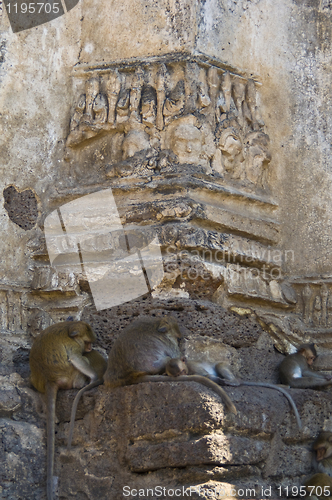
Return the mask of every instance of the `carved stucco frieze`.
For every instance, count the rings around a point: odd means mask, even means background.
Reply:
[[[109,189],[113,190],[121,224],[128,231],[128,226],[154,230],[159,239],[163,260],[165,279],[154,293],[173,292],[176,287],[185,294],[197,294],[191,283],[191,276],[198,273],[203,284],[207,277],[213,284],[211,294],[216,302],[225,306],[245,302],[263,304],[288,310],[294,306],[282,293],[283,279],[279,263],[271,260],[270,249],[276,249],[279,242],[279,224],[275,215],[278,205],[269,195],[270,160],[269,139],[259,111],[259,83],[229,70],[221,63],[187,53],[144,60],[89,66],[79,65],[74,70],[74,85],[76,89],[76,104],[71,113],[65,159],[70,162],[68,182],[52,201],[52,206],[61,206],[67,201]],[[40,316],[41,303],[53,321],[83,309],[91,293],[79,263],[78,269],[72,264],[47,271],[36,254],[31,307],[32,329],[49,319]],[[180,238],[173,242],[165,236],[170,228],[176,228]],[[178,251],[189,251],[187,256],[175,257]],[[47,305],[51,296],[54,303],[52,309]],[[71,178],[75,184],[75,195],[72,192]],[[107,242],[106,252],[115,244]]]
[[[77,97],[77,103],[70,121],[70,131],[67,141],[67,148],[72,149],[82,148],[94,138],[108,135],[113,161],[106,166],[107,176],[136,174],[137,159],[150,158],[146,166],[152,170],[167,171],[168,165],[187,164],[196,165],[198,170],[234,182],[264,189],[268,188],[268,181],[271,156],[269,149],[269,139],[260,115],[255,81],[232,73],[223,68],[197,60],[181,60],[169,62],[161,60],[157,62],[112,66],[102,69],[91,69],[81,76],[85,92]],[[121,170],[121,163],[126,164]]]

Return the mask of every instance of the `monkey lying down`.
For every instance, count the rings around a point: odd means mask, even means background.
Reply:
[[[239,381],[234,376],[227,365],[220,363],[209,365],[205,363],[187,362],[182,359],[178,343],[181,334],[176,319],[170,316],[161,318],[140,318],[125,328],[114,344],[109,356],[108,367],[104,377],[106,387],[112,388],[141,382],[180,381],[192,381],[197,382],[210,388],[220,396],[229,412],[236,414],[235,406],[225,391],[219,385],[226,385],[237,386],[241,385],[266,387],[278,390],[287,398],[295,414],[298,427],[301,429],[301,422],[297,409],[293,400],[286,390],[272,384]]]
[[[314,361],[317,356],[316,350],[314,344],[303,344],[298,349],[296,353],[286,356],[279,366],[279,371],[281,382],[293,388],[320,388],[332,385],[332,381],[330,376],[315,372],[311,368]]]

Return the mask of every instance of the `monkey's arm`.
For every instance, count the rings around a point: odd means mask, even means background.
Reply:
[[[310,376],[299,377],[297,378],[292,378],[288,383],[289,386],[293,388],[312,388],[325,387],[331,385],[332,385],[332,381],[330,380],[326,380],[325,378],[313,376],[311,372],[310,371]]]
[[[223,362],[220,362],[216,364],[215,369],[217,373],[225,385],[229,385],[238,386],[241,384],[241,380],[236,378],[232,372],[229,365],[228,364]]]
[[[293,399],[286,391],[286,390],[280,387],[273,384],[256,382],[242,382],[241,385],[250,386],[257,386],[270,388],[276,390],[277,390],[283,394],[288,400],[294,412],[299,430],[301,430],[302,429],[302,425],[300,417],[297,408]]]
[[[213,367],[208,364],[199,362],[187,361],[188,371],[188,375],[200,375],[209,379],[215,383],[219,385],[228,386],[235,386],[235,387],[240,385],[240,381],[236,379],[232,373],[229,368],[225,363],[221,362],[217,364]]]
[[[311,500],[314,500],[318,498],[323,498],[329,500],[332,498],[331,496],[325,496],[332,493],[332,478],[325,473],[317,473],[305,481],[304,486],[306,487],[307,497],[305,497]],[[318,497],[318,493],[321,495]]]
[[[304,369],[306,370],[302,370],[302,377],[312,377],[323,380],[324,381],[329,380],[329,377],[321,373],[318,373],[310,369]]]
[[[79,355],[75,353],[70,353],[68,357],[68,359],[75,368],[89,378],[91,382],[94,382],[98,380],[98,376],[96,372],[90,365],[88,361],[81,355]]]
[[[210,379],[200,375],[182,375],[175,377],[166,376],[160,375],[143,375],[136,379],[135,383],[144,382],[175,382],[182,381],[186,382],[190,381],[197,382],[211,389],[219,395],[225,404],[228,411],[237,415],[237,411],[235,406],[225,391],[218,385]]]

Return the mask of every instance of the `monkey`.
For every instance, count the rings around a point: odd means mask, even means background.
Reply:
[[[171,359],[166,366],[166,372],[168,375],[175,376],[182,374],[194,374],[201,375],[210,379],[216,383],[224,385],[263,387],[274,389],[282,393],[288,400],[294,412],[298,428],[300,431],[302,428],[302,423],[297,408],[293,399],[286,391],[286,390],[274,384],[243,381],[235,377],[228,364],[224,362],[220,362],[213,364],[206,362],[200,362],[186,361],[185,358]]]
[[[188,367],[185,358],[172,358],[167,361],[165,368],[165,372],[168,376],[173,377],[177,377],[183,375],[187,375],[188,373]]]
[[[232,373],[228,365],[222,362],[215,364],[216,365],[206,362],[196,362],[187,360],[183,357],[181,358],[173,358],[168,361],[166,365],[165,371],[167,375],[175,377],[181,375],[199,375],[208,378],[219,385],[239,386],[240,382],[235,377]]]
[[[181,335],[176,319],[171,316],[159,318],[141,318],[128,325],[114,343],[109,355],[108,366],[104,378],[106,388],[113,388],[143,382],[193,381],[209,387],[221,397],[226,406],[227,410],[235,414],[237,413],[235,406],[225,391],[211,380],[203,376],[182,374],[175,376],[164,375],[167,363],[172,359],[181,357],[178,341]]]
[[[331,500],[332,498],[329,494],[332,493],[332,478],[324,473],[315,473],[309,480],[305,481],[304,485],[306,489],[306,494],[307,492],[306,498],[310,498],[312,500],[316,500],[320,499]]]
[[[296,353],[287,356],[281,363],[279,367],[279,373],[281,382],[286,385],[292,388],[314,388],[325,387],[331,385],[332,381],[329,377],[315,372],[310,368],[317,356],[316,350],[314,344],[303,344],[298,349]]]
[[[315,453],[314,458],[314,467],[317,472],[329,474],[327,475],[332,476],[332,432],[328,431],[321,431],[316,439],[313,444],[313,449]]]
[[[321,431],[314,443],[313,442],[314,457],[313,464],[317,473],[304,482],[308,498],[314,499],[319,498],[332,499],[332,432],[326,431]]]
[[[30,379],[33,386],[41,393],[46,393],[47,419],[47,500],[53,500],[53,480],[55,437],[55,404],[58,389],[82,388],[88,378],[92,384],[98,381],[98,375],[87,357],[82,354],[92,352],[92,344],[97,338],[89,325],[81,321],[66,321],[49,326],[34,340],[30,353],[30,366],[31,374]]]
[[[101,354],[96,350],[92,349],[91,351],[83,354],[83,357],[87,359],[90,365],[95,371],[98,377],[96,381],[90,383],[79,390],[75,397],[72,407],[69,429],[67,444],[67,450],[70,450],[73,435],[75,420],[76,413],[79,401],[82,395],[87,391],[103,383],[104,374],[107,368],[107,361],[102,354]]]

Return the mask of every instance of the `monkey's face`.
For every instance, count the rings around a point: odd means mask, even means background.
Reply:
[[[324,457],[325,458],[326,453],[326,449],[325,446],[321,446],[321,447],[316,448],[316,457],[317,461],[321,461]]]
[[[92,350],[92,342],[90,341],[84,341],[84,352],[91,352]]]
[[[311,350],[306,350],[306,352],[305,357],[309,366],[311,366],[316,358],[316,357],[312,352]]]
[[[166,367],[166,374],[173,377],[184,375],[188,375],[188,368],[185,362],[185,359],[175,358],[168,360]]]
[[[331,456],[332,454],[332,433],[328,432],[322,432],[320,434],[315,442],[313,447],[316,453],[316,458],[317,462],[321,461]]]
[[[177,339],[181,338],[181,333],[177,322],[176,319],[171,316],[167,316],[162,319],[158,328],[158,332],[163,333],[164,333],[170,338]]]
[[[87,352],[91,352],[92,348],[92,343],[96,341],[96,336],[89,325],[83,322],[73,322],[69,327],[69,335],[80,347],[81,353]]]
[[[307,348],[303,348],[298,351],[306,360],[309,367],[310,366],[311,366],[316,358],[315,354],[313,353],[311,349]]]

